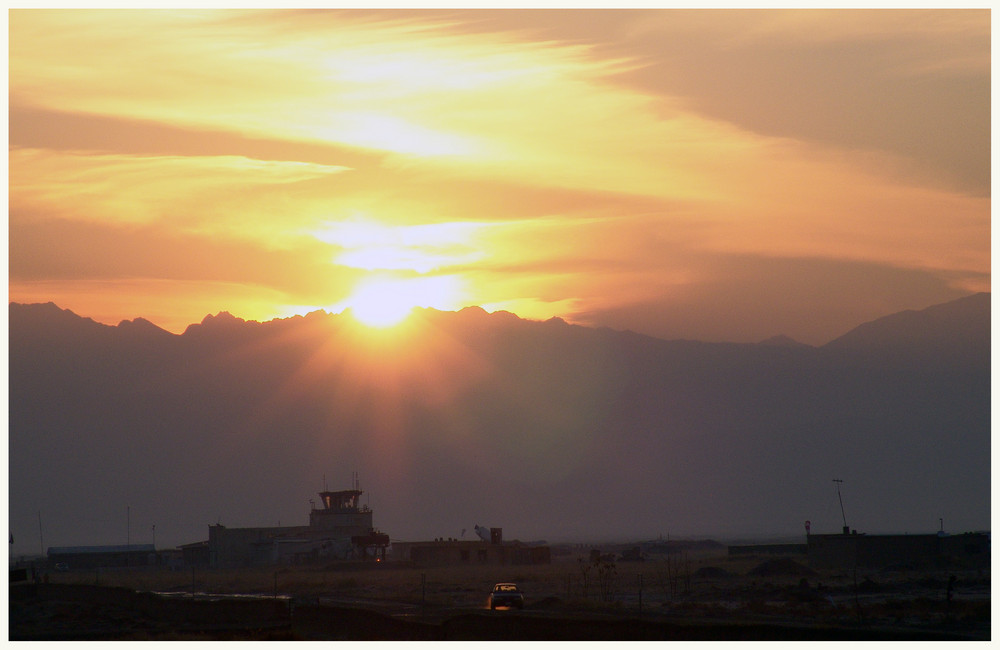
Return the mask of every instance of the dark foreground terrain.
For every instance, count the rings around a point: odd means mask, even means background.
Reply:
[[[856,582],[850,576],[818,575],[792,561],[761,561],[747,572],[718,558],[717,566],[667,573],[669,562],[619,563],[603,583],[587,578],[584,563],[559,562],[543,567],[393,568],[305,567],[235,571],[91,571],[48,575],[48,581],[10,585],[10,640],[811,640],[990,640],[989,574],[978,570],[959,574],[948,592],[948,575],[932,572],[867,575]],[[516,579],[529,594],[525,610],[491,611],[484,605],[488,583],[502,575]]]
[[[368,609],[329,605],[298,605],[286,598],[184,598],[132,591],[124,588],[79,585],[35,584],[11,587],[10,640],[474,640],[957,640],[983,638],[956,631],[856,625],[844,626],[782,622],[695,619],[673,620],[543,612],[454,610],[425,615],[393,616]]]

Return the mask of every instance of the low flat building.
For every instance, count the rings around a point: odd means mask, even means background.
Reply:
[[[211,567],[241,567],[277,564],[297,564],[328,560],[346,560],[383,559],[390,538],[372,527],[373,513],[368,507],[359,505],[359,499],[363,492],[359,489],[332,492],[326,491],[319,493],[322,507],[310,509],[308,526],[230,528],[219,524],[209,526],[208,562]]]
[[[210,564],[209,542],[207,540],[183,545],[179,547],[182,555],[182,564],[185,566],[206,566]]]
[[[808,535],[808,562],[813,568],[850,569],[856,566],[873,569],[894,567],[907,568],[949,568],[953,567],[986,568],[990,567],[990,542],[988,533],[974,532],[954,535],[940,534],[898,534],[894,535],[838,534]]]
[[[757,545],[732,545],[728,546],[728,555],[732,556],[749,555],[806,555],[808,551],[808,544],[759,544]]]
[[[504,544],[500,529],[492,529],[491,541],[471,540],[440,539],[429,541],[407,542],[396,542],[392,543],[393,559],[413,563],[421,566],[480,565],[516,565],[547,564],[551,562],[551,552],[548,546],[523,544],[516,541]]]
[[[53,547],[47,548],[47,558],[49,566],[64,565],[72,570],[81,569],[157,566],[158,560],[154,545],[150,544],[134,544],[128,545]]]

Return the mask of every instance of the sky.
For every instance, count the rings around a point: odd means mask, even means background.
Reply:
[[[141,316],[174,333],[221,311],[260,322],[318,310],[350,311],[374,324],[393,323],[415,305],[453,311],[468,305],[664,337],[751,343],[781,334],[818,346],[871,319],[990,290],[990,27],[988,10],[681,10],[677,9],[401,10],[10,10],[9,15],[9,301],[50,302],[108,325]]]

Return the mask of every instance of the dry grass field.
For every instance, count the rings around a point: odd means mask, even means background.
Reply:
[[[640,562],[592,562],[584,551],[554,557],[552,564],[527,566],[492,566],[484,565],[417,567],[397,563],[339,564],[222,570],[203,568],[171,570],[140,569],[75,571],[48,574],[49,583],[123,588],[141,592],[169,593],[190,598],[206,594],[280,598],[297,606],[322,606],[360,609],[410,621],[440,623],[452,617],[488,610],[487,594],[495,582],[516,582],[527,595],[523,612],[496,612],[507,616],[550,617],[584,617],[590,620],[636,620],[710,625],[715,622],[846,627],[854,630],[895,629],[919,635],[951,634],[961,638],[988,639],[990,635],[990,584],[988,571],[931,570],[916,572],[816,572],[809,569],[802,557],[729,556],[719,550],[660,556]]]

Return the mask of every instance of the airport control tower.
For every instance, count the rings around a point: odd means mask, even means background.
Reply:
[[[352,490],[319,492],[322,508],[312,508],[310,514],[309,525],[311,529],[326,531],[339,536],[349,537],[368,534],[373,528],[373,513],[367,506],[359,506],[359,499],[363,492],[359,489]]]

